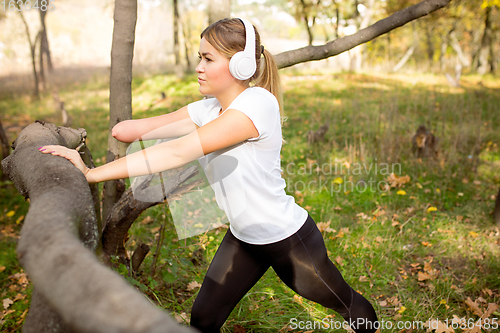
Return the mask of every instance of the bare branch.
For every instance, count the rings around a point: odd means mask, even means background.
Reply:
[[[305,62],[325,59],[337,55],[369,41],[388,32],[404,25],[409,22],[429,14],[448,5],[452,0],[424,0],[417,4],[401,10],[386,18],[379,21],[374,24],[351,35],[332,41],[320,46],[308,46],[294,50],[288,51],[275,55],[275,59],[279,68],[284,68]]]

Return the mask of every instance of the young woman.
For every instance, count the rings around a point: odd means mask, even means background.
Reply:
[[[42,152],[65,157],[81,170],[89,182],[99,182],[153,173],[181,166],[199,158],[215,192],[217,201],[230,220],[230,226],[207,272],[191,313],[191,325],[203,332],[218,332],[235,306],[269,268],[273,268],[282,281],[299,294],[339,313],[356,332],[375,332],[378,325],[377,317],[371,304],[345,282],[339,271],[328,257],[322,236],[312,218],[285,193],[285,181],[281,178],[280,153],[282,143],[280,86],[277,67],[271,54],[261,46],[259,34],[249,22],[239,19],[225,19],[211,25],[202,32],[199,50],[200,62],[196,69],[200,92],[208,98],[192,103],[174,112],[158,117],[120,122],[112,130],[112,135],[120,141],[131,142],[140,139],[179,137],[93,169],[87,169],[76,151],[59,146],[41,147]],[[225,170],[229,160],[233,161],[231,170]]]

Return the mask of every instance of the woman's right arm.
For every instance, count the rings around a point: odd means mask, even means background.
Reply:
[[[118,140],[124,142],[133,142],[139,140],[150,140],[168,138],[176,138],[190,133],[194,131],[198,128],[195,123],[191,120],[187,110],[187,105],[177,111],[160,116],[134,120],[126,120],[119,123],[112,128],[112,135]]]

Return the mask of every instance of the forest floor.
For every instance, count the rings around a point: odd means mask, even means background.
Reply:
[[[499,260],[500,230],[493,220],[495,199],[500,187],[500,78],[463,75],[460,88],[449,87],[444,76],[425,74],[400,75],[329,73],[282,71],[286,117],[283,129],[282,169],[288,193],[311,214],[322,231],[330,257],[340,270],[347,282],[373,304],[383,324],[382,332],[495,332],[500,324],[500,264]],[[179,221],[174,218],[174,224],[168,224],[154,275],[152,275],[153,255],[148,255],[139,274],[131,275],[121,266],[120,273],[159,306],[169,311],[181,323],[188,324],[191,307],[208,266],[227,228],[221,227],[186,238],[181,234]],[[236,307],[223,328],[223,332],[345,332],[339,315],[297,295],[285,286],[271,269]],[[20,332],[29,304],[31,288],[29,278],[18,263],[15,248],[29,205],[18,193],[9,180],[0,183],[0,325],[2,332]],[[97,75],[84,83],[67,85],[57,91],[71,118],[71,127],[87,129],[89,146],[98,165],[105,162],[108,125],[108,78],[104,75]],[[167,75],[139,76],[133,80],[133,107],[135,119],[169,112],[200,98],[195,76],[182,79]],[[22,127],[39,119],[61,125],[61,115],[53,94],[45,93],[40,101],[27,94],[17,93],[0,98],[1,120],[10,140],[14,139]],[[151,246],[151,254],[157,250],[160,226],[165,223],[166,206],[156,206],[143,213],[132,228],[126,246],[131,252],[140,241]],[[431,134],[437,139],[432,157],[418,157],[412,149],[412,140],[419,125],[427,126],[427,145]],[[184,203],[191,221],[213,213],[211,202],[205,210],[188,198]],[[312,134],[328,124],[326,133],[311,142]]]

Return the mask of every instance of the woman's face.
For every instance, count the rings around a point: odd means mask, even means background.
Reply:
[[[200,42],[199,53],[200,61],[196,69],[198,76],[199,90],[201,94],[213,96],[217,98],[217,96],[227,90],[231,84],[234,84],[235,80],[229,71],[229,59],[228,59],[217,51],[205,38],[202,38]]]

